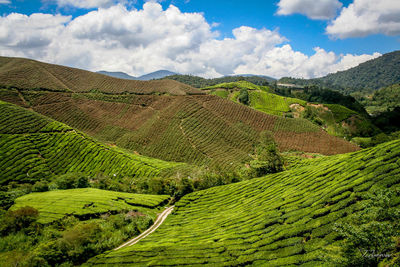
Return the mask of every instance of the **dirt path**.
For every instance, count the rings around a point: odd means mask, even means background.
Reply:
[[[142,239],[146,237],[156,230],[163,222],[173,210],[174,206],[171,206],[162,212],[157,218],[153,225],[148,229],[144,232],[138,236],[132,239],[118,247],[113,250],[117,250],[120,249],[124,247],[133,245],[140,241]]]

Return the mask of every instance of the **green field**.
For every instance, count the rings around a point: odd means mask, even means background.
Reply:
[[[43,223],[50,223],[56,220],[62,219],[63,217],[72,215],[81,218],[87,218],[94,217],[104,213],[119,213],[125,211],[136,211],[147,214],[155,215],[155,211],[152,211],[168,200],[170,196],[160,195],[151,195],[135,194],[109,191],[92,188],[84,188],[80,189],[59,190],[37,193],[33,193],[20,197],[15,200],[15,204],[11,208],[12,211],[22,207],[29,206],[39,210],[39,215],[38,222]]]
[[[112,176],[118,179],[125,177],[151,177],[159,175],[183,164],[168,162],[127,153],[102,144],[90,137],[77,131],[70,127],[28,110],[5,102],[0,101],[0,184],[4,185],[12,181],[21,183],[25,182],[32,183],[38,180],[51,180],[53,176],[69,173],[83,173],[90,175],[102,174]]]
[[[150,236],[133,246],[101,255],[89,261],[89,266],[108,265],[175,266],[179,265],[240,266],[246,265],[261,266],[303,265],[305,266],[330,265],[326,262],[322,262],[326,248],[337,249],[344,243],[333,229],[333,225],[360,210],[368,200],[367,193],[383,188],[400,188],[400,140],[391,142],[382,144],[376,147],[352,153],[311,160],[303,166],[280,173],[225,186],[216,187],[187,195],[178,202],[174,212],[159,229]],[[397,206],[400,201],[397,196]]]

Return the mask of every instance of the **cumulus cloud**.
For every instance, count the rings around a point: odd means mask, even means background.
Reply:
[[[354,0],[354,2],[347,7],[343,8],[339,16],[328,25],[326,32],[333,37],[342,39],[352,37],[361,37],[373,34],[382,34],[394,36],[400,34],[400,7],[399,0],[382,0],[378,1],[374,0]]]
[[[278,4],[279,10],[278,8],[277,14],[282,15],[301,14],[306,16],[312,19],[320,20],[324,20],[331,19],[335,17],[338,11],[342,7],[342,3],[337,0],[317,0],[319,1],[311,0],[280,0]]]
[[[123,1],[109,0],[56,0],[58,6],[62,7],[69,6],[85,9],[101,7],[109,7],[118,2],[122,2]]]
[[[317,48],[311,57],[293,49],[279,32],[263,28],[259,29],[244,26],[234,29],[231,38],[220,39],[212,24],[208,23],[201,13],[184,13],[172,5],[164,11],[159,3],[146,2],[141,10],[129,10],[122,4],[95,10],[73,19],[68,16],[44,14],[33,14],[29,16],[14,13],[0,18],[0,55],[27,57],[53,63],[92,70],[122,71],[135,76],[161,69],[168,69],[179,73],[199,75],[205,77],[217,77],[222,75],[251,73],[267,75],[276,77],[289,76],[309,78],[323,75],[357,65],[357,64],[379,55],[340,55]]]

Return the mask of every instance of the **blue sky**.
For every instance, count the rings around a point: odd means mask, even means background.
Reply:
[[[160,68],[167,68],[176,71],[204,76],[217,76],[237,73],[243,71],[266,75],[281,76],[314,77],[326,74],[325,72],[318,72],[318,68],[326,68],[326,72],[332,72],[352,66],[381,54],[400,49],[400,20],[393,19],[389,30],[385,24],[386,20],[379,21],[381,16],[389,14],[393,17],[400,16],[400,2],[396,0],[318,0],[326,3],[320,7],[314,3],[319,1],[301,0],[244,1],[236,0],[225,1],[207,0],[168,0],[152,2],[151,5],[161,5],[163,10],[153,17],[145,17],[149,20],[159,18],[173,5],[178,9],[179,13],[174,13],[179,20],[185,20],[185,14],[200,13],[204,21],[202,22],[192,16],[187,18],[191,28],[199,22],[199,28],[208,25],[210,29],[199,32],[176,31],[176,38],[183,38],[193,46],[185,45],[176,48],[172,40],[170,49],[177,53],[169,56],[168,48],[156,58],[148,46],[146,36],[140,39],[146,44],[139,43],[134,47],[126,44],[127,40],[120,39],[121,43],[114,43],[115,34],[111,32],[125,26],[124,33],[135,27],[148,27],[141,25],[134,25],[136,20],[132,17],[139,15],[135,11],[143,11],[144,1],[104,0],[88,0],[84,5],[81,0],[0,0],[0,35],[0,54],[4,56],[24,56],[46,61],[94,70],[98,69],[119,70],[138,75]],[[65,28],[50,36],[45,34],[40,40],[50,39],[40,52],[25,49],[26,43],[41,43],[37,40],[23,39],[24,47],[18,45],[21,41],[18,36],[11,36],[10,13],[15,13],[31,16],[36,13],[51,14],[54,19],[39,20],[40,25],[30,31],[37,31],[39,37],[43,29],[50,23],[49,31],[55,31],[54,21]],[[100,43],[107,43],[107,55],[111,46],[115,48],[115,55],[126,62],[119,64],[109,64],[110,60],[101,60],[100,56],[94,54],[86,57],[87,63],[77,55],[59,57],[55,48],[57,38],[68,35],[73,38],[79,35],[73,47],[79,48],[79,44],[93,45],[93,49],[100,50]],[[103,36],[103,40],[86,36],[82,38],[77,21],[82,17],[88,17],[89,12],[96,13],[88,23],[101,24],[106,12],[98,12],[98,8],[110,10],[118,4],[124,7],[126,11],[115,11],[127,16],[126,20],[133,24],[122,23],[120,27],[114,24],[119,22],[107,22],[113,25],[96,34]],[[226,62],[221,65],[204,62],[196,68],[187,66],[196,59],[208,57],[206,52],[202,54],[201,50],[213,50],[213,45],[221,49],[222,45],[227,47],[222,51],[231,50],[235,57],[243,57],[241,61],[234,59],[231,70]],[[122,48],[126,49],[126,53],[141,50],[144,54],[154,58],[148,62],[138,56],[132,56],[131,61],[126,61]],[[386,7],[381,10],[370,10],[364,15],[357,11],[374,3],[379,2]],[[241,40],[231,32],[244,26],[248,27]],[[20,29],[29,28],[34,18],[28,17]],[[153,25],[153,28],[172,27],[177,24]],[[286,62],[277,62],[275,57],[289,57]],[[265,46],[251,46],[254,41],[265,42]],[[86,33],[94,29],[98,32],[98,25],[81,31]],[[1,37],[2,18],[3,28],[8,27],[8,32]],[[358,16],[355,21],[348,21],[349,15]],[[131,43],[140,42],[131,33]],[[71,25],[75,26],[73,34],[67,33]],[[168,41],[153,36],[148,40]],[[319,63],[323,57],[331,58],[327,62]],[[66,20],[56,19],[55,15],[62,15]],[[294,64],[285,70],[284,64]],[[306,65],[307,70],[300,70],[301,65]],[[315,8],[314,13],[309,13],[310,8]],[[246,53],[240,54],[240,46]],[[135,61],[136,67],[128,66]],[[92,1],[92,6],[87,6],[88,1]],[[199,55],[192,52],[200,49]],[[268,38],[277,39],[269,43]],[[316,49],[323,49],[317,54]],[[369,20],[374,16],[377,20]],[[209,62],[213,61],[210,55]],[[290,60],[291,55],[295,60]],[[146,31],[152,31],[151,27]],[[329,25],[333,26],[328,30]]]

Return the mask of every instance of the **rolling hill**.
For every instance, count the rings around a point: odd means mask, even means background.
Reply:
[[[5,87],[14,87],[19,89],[40,90],[47,89],[45,90],[64,92],[87,92],[100,90],[105,93],[109,93],[122,94],[126,93],[137,94],[161,94],[184,95],[201,93],[200,91],[189,86],[172,80],[164,80],[142,81],[119,79],[96,73],[73,68],[39,62],[34,60],[20,58],[0,57],[0,86]]]
[[[202,90],[210,94],[219,96],[239,103],[238,97],[244,89],[248,97],[248,101],[246,105],[257,110],[273,115],[300,118],[304,118],[326,130],[331,135],[350,138],[360,136],[372,136],[380,132],[378,128],[372,124],[370,120],[363,115],[339,104],[333,104],[311,103],[298,98],[286,97],[275,94],[271,88],[267,86],[258,86],[249,82],[244,81],[223,83],[208,87],[202,88]]]
[[[57,175],[68,173],[83,173],[90,175],[102,174],[113,176],[116,180],[126,177],[150,177],[161,175],[161,172],[170,170],[183,164],[167,162],[127,153],[102,144],[90,137],[62,123],[55,121],[37,113],[0,100],[0,184],[4,185],[11,182],[18,183],[33,183],[40,180],[45,180],[49,181]]]
[[[396,140],[373,148],[344,155],[339,155],[310,161],[308,165],[276,174],[224,186],[216,187],[187,195],[178,202],[174,211],[160,228],[150,236],[136,244],[116,251],[111,251],[90,260],[85,266],[104,266],[108,265],[125,266],[139,265],[148,266],[180,266],[184,265],[197,266],[203,265],[212,266],[278,266],[289,265],[318,266],[335,266],[332,261],[324,261],[329,250],[334,251],[329,257],[338,258],[340,248],[344,243],[338,232],[334,231],[334,224],[347,219],[350,215],[362,211],[367,203],[371,203],[368,194],[383,188],[400,188],[400,141]],[[399,207],[399,199],[397,193],[395,205]]]
[[[250,155],[254,152],[253,146],[259,142],[259,136],[262,131],[270,131],[282,152],[292,150],[317,153],[328,155],[356,151],[357,147],[340,138],[331,136],[317,126],[306,120],[280,117],[269,115],[212,95],[180,96],[170,96],[136,95],[126,96],[95,93],[69,93],[27,90],[18,92],[8,89],[0,90],[0,99],[5,99],[10,102],[31,108],[37,112],[69,125],[109,144],[118,146],[140,154],[169,161],[184,162],[199,165],[219,166],[223,169],[232,170],[247,163],[252,159]]]
[[[374,90],[400,82],[400,51],[393,51],[395,52],[388,53],[378,58],[368,61],[348,70],[330,74],[324,77],[320,78],[306,80],[290,78],[284,78],[280,79],[280,82],[302,85],[310,85],[315,84],[327,88],[338,89],[347,93],[358,91],[363,91],[371,89]]]

